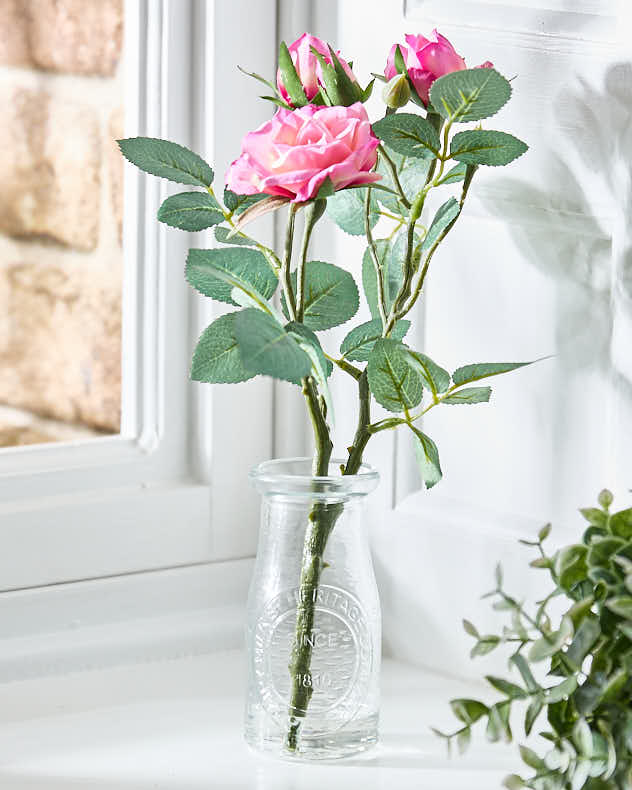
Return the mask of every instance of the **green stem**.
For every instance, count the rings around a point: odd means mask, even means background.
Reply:
[[[344,471],[345,475],[357,474],[361,465],[365,448],[372,434],[370,430],[371,421],[370,410],[370,393],[366,368],[362,373],[358,381],[359,411],[358,423],[353,443],[349,449],[348,459]]]
[[[312,650],[311,636],[314,626],[317,594],[324,563],[323,557],[328,538],[343,508],[343,504],[315,501],[310,512],[304,542],[295,631],[295,638],[289,666],[291,686],[289,710],[289,727],[286,739],[286,748],[293,753],[298,749],[300,731],[313,691],[311,670]],[[314,477],[327,476],[329,469],[329,464],[333,447],[327,423],[319,402],[317,389],[312,378],[308,376],[302,380],[303,390],[314,432],[316,443],[313,470]],[[313,490],[317,493],[323,486],[315,481]]]
[[[371,258],[375,269],[377,284],[377,294],[378,308],[383,328],[387,325],[387,313],[385,301],[384,282],[382,269],[380,263],[376,245],[372,235],[370,223],[370,211],[371,189],[368,186],[365,201],[364,226]]]
[[[380,145],[378,148],[379,153],[383,158],[389,170],[400,199],[404,206],[408,209],[411,205],[401,185],[397,171],[397,167],[385,150],[384,146]]]
[[[296,209],[296,205],[291,205],[289,210],[286,227],[284,250],[284,254],[281,267],[280,277],[286,301],[288,313],[292,321],[296,321],[296,316],[297,306],[291,279],[291,265]]]
[[[310,239],[315,225],[318,220],[322,215],[326,207],[326,200],[315,200],[306,206],[305,211],[305,224],[300,257],[297,272],[296,321],[302,323],[304,319],[305,301],[305,283],[307,256]]]

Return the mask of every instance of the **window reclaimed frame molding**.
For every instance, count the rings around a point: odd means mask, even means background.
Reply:
[[[190,291],[181,273],[189,246],[208,246],[209,239],[175,231],[157,223],[156,211],[167,193],[183,189],[125,167],[123,326],[123,418],[120,436],[5,450],[0,452],[0,591],[239,557],[253,553],[256,528],[256,498],[247,491],[247,469],[253,462],[271,455],[271,382],[250,383],[237,395],[188,381],[188,367],[195,339],[209,320],[209,307]],[[125,6],[125,134],[170,138],[201,151],[215,167],[218,181],[243,132],[259,118],[252,116],[244,100],[244,77],[235,69],[226,69],[227,50],[239,46],[257,69],[271,67],[276,43],[274,2],[265,1],[254,8],[244,0],[229,4],[191,0],[127,0]],[[226,99],[237,96],[242,111],[227,112]],[[240,418],[245,426],[238,445],[231,434]],[[231,505],[240,502],[239,524],[233,524]]]

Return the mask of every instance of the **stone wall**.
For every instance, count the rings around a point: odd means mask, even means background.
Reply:
[[[0,99],[3,109],[0,127],[0,385],[0,412],[0,445],[68,437],[66,425],[55,431],[55,420],[110,433],[119,431],[120,408],[122,161],[113,139],[122,136],[123,83],[120,65],[123,29],[123,0],[0,0]],[[3,424],[3,414],[46,417],[46,429]]]

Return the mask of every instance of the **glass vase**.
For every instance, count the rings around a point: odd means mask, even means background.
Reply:
[[[366,496],[378,485],[378,473],[364,464],[356,475],[341,476],[339,460],[330,462],[330,476],[312,477],[310,458],[267,461],[254,469],[250,477],[262,497],[261,524],[257,556],[248,599],[247,634],[248,687],[245,717],[245,736],[250,747],[289,758],[312,759],[341,757],[365,750],[377,742],[381,645],[381,619],[379,598],[370,554],[365,513]]]

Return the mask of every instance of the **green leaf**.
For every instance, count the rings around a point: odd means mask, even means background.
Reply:
[[[489,675],[484,677],[490,685],[501,693],[511,699],[524,698],[527,696],[527,692],[519,686],[502,678]]]
[[[432,247],[438,242],[441,236],[455,220],[460,212],[459,202],[453,197],[450,197],[438,210],[429,228],[422,245],[422,252],[428,251]]]
[[[573,674],[559,684],[558,685],[547,690],[547,695],[546,700],[547,704],[552,704],[558,702],[567,698],[576,690],[578,685],[577,679]]]
[[[242,234],[238,234],[232,235],[232,229],[216,226],[214,230],[214,234],[218,242],[229,245],[239,246],[256,247],[256,241]]]
[[[198,342],[193,357],[191,372],[191,378],[196,381],[210,383],[236,383],[246,381],[254,375],[243,366],[235,331],[236,312],[221,316],[205,329]]]
[[[471,741],[471,727],[465,727],[458,732],[456,736],[458,752],[461,756],[466,753],[470,745]]]
[[[529,692],[537,691],[539,687],[530,669],[527,661],[521,653],[517,653],[512,656],[510,660],[518,669],[525,683],[526,687]]]
[[[191,249],[188,254],[185,272],[186,280],[202,294],[226,303],[235,304],[232,294],[233,288],[238,288],[257,300],[267,300],[274,294],[278,281],[263,255],[256,250],[238,247],[207,250],[199,249]]]
[[[573,627],[570,618],[564,616],[562,620],[560,628],[557,632],[552,633],[535,641],[531,646],[529,654],[529,660],[534,663],[538,662],[552,656],[562,648],[573,634]]]
[[[504,132],[489,130],[468,130],[454,135],[451,142],[450,157],[457,161],[472,165],[503,166],[515,160],[527,151],[528,147],[524,142],[510,134]]]
[[[333,370],[333,363],[327,359],[325,355],[317,335],[303,324],[291,322],[285,326],[286,331],[300,336],[300,342],[306,342],[312,345],[318,354],[319,364],[325,373],[325,377],[329,378]]]
[[[527,787],[526,783],[519,775],[515,774],[510,774],[503,779],[502,786],[508,790],[521,790],[521,788]]]
[[[367,369],[370,389],[378,403],[391,412],[400,412],[417,406],[422,399],[423,387],[421,378],[411,359],[407,349],[401,342],[390,338],[381,338],[375,344],[369,356]]]
[[[423,385],[431,392],[434,398],[443,393],[449,388],[450,382],[450,374],[431,359],[423,353],[415,351],[409,349],[409,353],[413,359],[415,367],[417,368],[421,376]]]
[[[373,319],[351,330],[342,343],[340,349],[342,356],[349,360],[356,361],[367,361],[377,339],[381,338],[383,329],[381,319]],[[391,337],[396,340],[402,341],[410,327],[410,321],[400,320],[395,324]]]
[[[534,363],[532,362],[502,363],[480,363],[467,365],[459,368],[454,372],[452,377],[454,384],[459,385],[474,382],[486,378],[514,370]]]
[[[415,435],[416,439],[415,444],[415,453],[422,480],[427,490],[430,489],[440,481],[442,476],[437,446],[431,438],[413,425],[409,423],[409,426]],[[484,654],[480,650],[475,653],[477,645],[471,653],[478,655]],[[479,642],[483,640],[484,636]]]
[[[625,542],[621,538],[613,537],[606,537],[602,538],[595,538],[591,541],[587,556],[587,561],[589,566],[608,566],[610,558],[624,546]]]
[[[564,590],[569,590],[578,582],[586,578],[587,570],[587,563],[586,561],[587,549],[584,545],[575,544],[564,548],[556,556],[554,569],[560,585]]]
[[[473,387],[471,388],[464,388],[455,392],[442,400],[443,404],[474,404],[489,401],[491,393],[491,387]]]
[[[384,287],[384,295],[386,312],[389,312],[398,294],[404,279],[404,265],[407,249],[407,240],[405,232],[395,237],[394,241],[383,239],[376,240],[375,244]],[[370,250],[367,246],[363,257],[362,268],[363,287],[373,318],[379,318],[378,300],[377,277],[373,260]],[[416,258],[417,262],[419,258],[417,254]]]
[[[359,308],[359,292],[352,275],[347,271],[329,263],[318,261],[311,261],[306,263],[305,276],[305,298],[304,325],[313,330],[324,330],[344,323],[352,318]],[[283,313],[288,317],[284,295],[282,301]],[[296,272],[292,272],[293,287],[296,293]]]
[[[460,122],[466,122],[480,120],[496,114],[511,97],[511,84],[494,69],[475,68],[451,72],[441,77],[434,82],[430,90],[430,101],[437,112],[445,118]]]
[[[366,187],[356,189],[344,189],[340,190],[327,200],[327,212],[332,220],[344,231],[351,235],[365,235],[365,213]],[[370,204],[369,221],[370,227],[374,228],[379,219],[379,208],[373,190]]]
[[[590,727],[585,719],[579,719],[573,727],[573,739],[580,755],[590,758],[592,756],[593,750],[593,739]]]
[[[601,528],[605,528],[607,524],[608,518],[607,514],[603,510],[596,508],[581,508],[579,511],[590,524],[597,526]]]
[[[463,181],[466,175],[466,163],[458,163],[445,174],[439,181],[437,185],[442,185],[456,183]]]
[[[619,596],[607,600],[605,605],[610,611],[619,616],[632,621],[632,596]]]
[[[394,113],[374,123],[372,128],[376,136],[387,144],[392,149],[407,156],[422,158],[438,156],[441,145],[439,136],[436,130],[429,121],[419,115],[408,113]]]
[[[236,313],[235,332],[245,368],[253,374],[261,374],[296,383],[309,374],[312,367],[312,361],[299,345],[272,316],[253,308],[249,308]]]
[[[207,192],[186,192],[171,196],[162,203],[157,216],[158,220],[172,227],[192,232],[200,231],[223,222],[224,216],[215,200]]]
[[[409,159],[389,148],[387,153],[396,166],[401,187],[409,202],[412,203],[425,184],[432,159]],[[377,191],[375,196],[378,201],[391,211],[400,215],[405,211],[397,196],[389,192]],[[391,172],[382,155],[379,156],[377,171],[382,177],[381,185],[396,192],[396,187]]]
[[[625,539],[628,539],[632,537],[632,508],[631,508],[617,512],[610,517],[609,525],[611,532],[615,535]]]
[[[327,380],[333,369],[332,363],[327,360],[317,337],[310,329],[299,323],[291,322],[285,328],[297,341],[302,350],[308,355],[312,363],[312,374],[317,384],[320,393],[324,399],[327,411],[327,416],[333,425],[335,424],[334,407]]]
[[[466,633],[471,636],[478,639],[479,635],[478,631],[474,625],[467,619],[463,619],[462,622],[463,627]]]
[[[545,524],[540,530],[538,534],[539,542],[543,542],[550,534],[552,526],[550,523]]]
[[[224,203],[227,209],[237,215],[241,213],[251,206],[260,201],[270,197],[267,193],[262,193],[251,195],[240,195],[225,187],[224,194]]]
[[[426,159],[416,159],[406,165],[399,174],[400,184],[408,200],[412,203],[415,199],[420,191],[424,188],[432,160],[428,158]]]
[[[380,312],[378,306],[378,298],[377,277],[370,249],[367,247],[364,253],[362,263],[362,281],[364,293],[373,319],[380,319]],[[388,239],[377,239],[375,243],[379,265],[384,277],[384,273],[387,272],[390,261],[391,243]],[[385,302],[386,298],[387,281],[385,278]],[[386,307],[388,312],[390,306],[387,301]]]
[[[453,714],[461,721],[468,726],[473,724],[488,713],[488,707],[483,703],[477,700],[464,698],[450,700],[450,704]]]
[[[541,712],[544,706],[544,701],[540,696],[533,698],[527,709],[525,716],[525,722],[524,726],[526,735],[529,736],[537,718]]]
[[[278,65],[281,74],[281,78],[291,102],[296,107],[301,107],[307,105],[308,101],[300,79],[293,62],[286,43],[282,41],[279,46]]]
[[[510,707],[510,703],[504,702],[493,705],[489,710],[486,734],[489,741],[496,742],[502,738],[507,742],[511,742],[512,735],[509,723]]]
[[[118,140],[120,149],[125,158],[145,172],[177,183],[204,187],[208,188],[212,185],[214,174],[210,166],[199,156],[183,146],[166,140],[144,137],[138,137]]]
[[[477,656],[483,656],[493,651],[499,645],[501,641],[500,637],[493,635],[482,635],[479,639],[470,652],[470,657],[473,658]]]
[[[521,744],[519,748],[523,763],[537,771],[539,771],[545,768],[544,761],[531,749]]]

